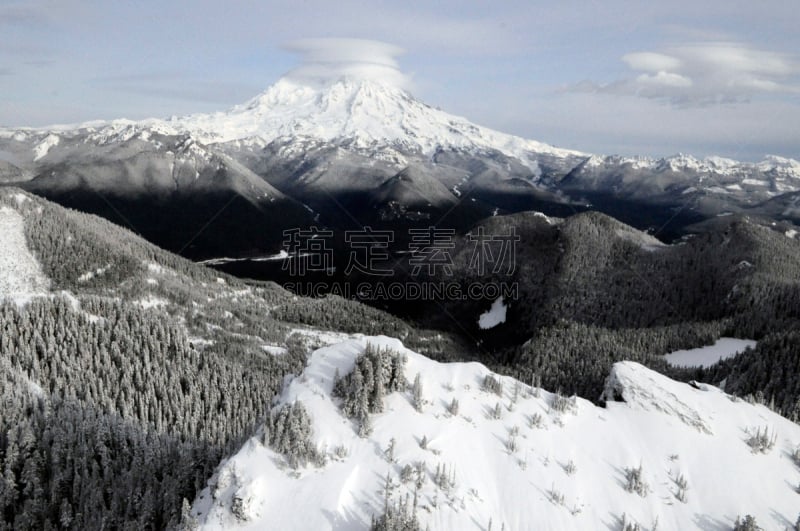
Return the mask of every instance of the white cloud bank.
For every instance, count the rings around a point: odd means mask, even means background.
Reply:
[[[800,62],[796,56],[772,51],[760,50],[739,42],[716,41],[691,43],[673,46],[659,52],[650,51],[630,53],[623,56],[622,61],[632,70],[631,75],[607,84],[583,82],[570,89],[576,91],[634,95],[641,97],[665,100],[677,105],[691,106],[749,101],[756,94],[765,93],[800,94]]]
[[[345,77],[359,79],[377,80],[403,88],[409,88],[410,80],[400,69],[395,58],[403,53],[403,49],[393,45],[373,40],[337,38],[299,39],[284,46],[286,49],[301,55],[302,65],[289,72],[288,77],[305,83],[326,84]]]

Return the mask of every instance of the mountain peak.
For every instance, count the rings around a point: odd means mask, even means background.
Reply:
[[[342,76],[332,80],[320,82],[285,77],[248,102],[221,113],[189,116],[170,120],[171,127],[189,132],[205,143],[243,142],[266,145],[278,138],[308,138],[324,142],[335,142],[353,150],[397,150],[404,152],[431,155],[441,148],[471,151],[495,151],[518,158],[536,172],[536,164],[532,154],[545,153],[568,156],[581,154],[487,129],[427,105],[399,86],[376,79]]]

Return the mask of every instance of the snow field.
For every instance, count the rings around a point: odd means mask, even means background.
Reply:
[[[403,485],[398,478],[404,465],[424,462],[426,481],[418,493],[418,516],[424,529],[487,530],[490,519],[496,529],[618,529],[623,515],[649,529],[657,521],[660,529],[729,529],[737,515],[752,514],[766,529],[781,528],[797,519],[800,472],[789,456],[800,441],[800,427],[764,408],[732,399],[713,386],[695,386],[673,381],[630,361],[616,364],[608,381],[608,396],[625,399],[602,408],[582,399],[567,400],[565,413],[553,410],[555,395],[542,391],[537,395],[521,383],[514,403],[516,383],[510,378],[497,376],[503,384],[503,397],[480,389],[488,370],[478,363],[441,364],[405,349],[399,341],[381,336],[349,340],[314,351],[305,372],[287,385],[279,402],[302,401],[312,417],[315,443],[331,455],[326,467],[286,468],[284,458],[263,445],[256,435],[235,456],[223,463],[193,506],[204,529],[265,529],[352,530],[368,528],[371,517],[383,511],[386,472],[393,480],[393,499],[414,495],[414,481]],[[373,415],[373,433],[365,439],[357,437],[353,422],[341,415],[337,400],[330,397],[335,371],[347,374],[368,343],[390,347],[409,356],[405,375],[410,382],[419,373],[426,402],[421,413],[414,409],[409,392],[387,395],[383,413]],[[756,430],[767,428],[775,437],[775,447],[765,453],[754,453],[747,441]],[[626,470],[640,467],[647,486],[644,496],[626,490]],[[455,472],[453,487],[443,490],[432,483],[437,466]],[[246,520],[237,519],[230,510],[234,497],[240,500]],[[447,407],[454,397],[459,403],[459,415],[451,416]],[[392,438],[396,440],[393,463],[388,461],[386,451]],[[686,480],[685,502],[678,499],[680,476]],[[492,414],[499,402],[500,419]],[[424,436],[428,447],[419,445]]]
[[[49,286],[49,281],[42,272],[40,265],[27,247],[24,231],[24,220],[21,214],[15,209],[5,206],[0,206],[0,299],[13,299],[21,304],[33,297],[46,294]],[[22,202],[17,199],[18,204]]]

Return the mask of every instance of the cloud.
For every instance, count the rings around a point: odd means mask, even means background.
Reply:
[[[800,106],[779,98],[755,98],[747,105],[699,105],[677,108],[655,99],[636,97],[620,97],[610,93],[569,92],[533,99],[511,110],[500,113],[488,107],[480,119],[488,125],[526,137],[535,138],[558,146],[596,153],[665,157],[678,152],[690,153],[699,157],[717,155],[740,160],[759,161],[768,153],[800,159],[797,140],[800,136]]]
[[[399,66],[395,58],[403,53],[403,49],[390,44],[372,40],[336,38],[321,38],[297,40],[289,43],[283,48],[301,55],[302,64],[288,73],[287,77],[304,83],[325,84],[338,80],[344,77],[375,80],[403,88],[410,86],[410,79],[400,71]]]
[[[661,71],[678,70],[681,66],[681,60],[672,56],[659,53],[647,52],[640,52],[638,53],[632,53],[624,55],[622,59],[633,70],[658,72]]]
[[[621,58],[631,71],[630,75],[606,84],[584,81],[568,89],[574,92],[591,92],[632,95],[665,101],[682,106],[691,106],[749,101],[758,94],[800,94],[800,62],[796,56],[773,51],[760,50],[739,42],[727,41],[709,41],[675,45],[658,52],[645,51],[626,54]]]
[[[663,71],[658,71],[657,73],[652,75],[648,74],[641,74],[636,79],[636,83],[637,83],[643,86],[654,87],[664,87],[683,88],[690,87],[694,84],[691,79],[682,75]]]

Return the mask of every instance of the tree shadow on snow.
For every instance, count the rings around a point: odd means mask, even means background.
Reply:
[[[604,520],[606,519],[601,520],[602,522],[609,531],[618,531],[623,528],[623,519],[619,516],[613,513],[609,513],[609,521]]]
[[[324,509],[321,511],[325,517],[330,523],[332,531],[351,531],[356,530],[369,529],[371,523],[369,517],[365,517],[349,507],[345,506],[336,511]],[[358,495],[353,492],[351,502],[347,505],[363,507],[365,513],[373,512],[376,519],[382,512],[378,509],[383,507],[383,500],[379,500],[378,495],[370,495],[369,493],[359,492]]]
[[[693,520],[698,529],[705,531],[728,531],[731,529],[732,525],[718,518],[703,514],[695,514]]]
[[[774,509],[770,509],[770,516],[779,524],[779,528],[784,529],[794,529],[794,522],[792,522],[784,515],[778,512]]]
[[[336,512],[325,509],[322,510],[322,513],[329,522],[333,531],[348,531],[356,529],[365,529],[369,527],[370,522],[365,521],[354,511],[347,508],[344,508],[337,512]]]

